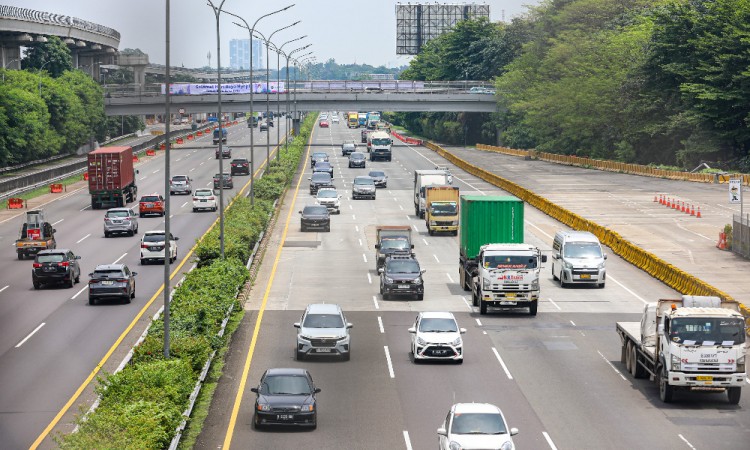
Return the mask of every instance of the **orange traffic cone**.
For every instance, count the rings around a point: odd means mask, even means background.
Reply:
[[[671,200],[668,196],[665,205],[667,208],[671,208]]]
[[[700,206],[699,205],[696,215],[697,218],[701,218],[702,217],[701,214]]]
[[[662,206],[664,203],[664,196],[662,193],[659,198],[659,202]]]
[[[658,197],[656,194],[654,197],[654,201],[653,199],[654,202],[658,202]]]
[[[686,202],[682,201],[681,210],[681,212],[685,213],[686,212],[685,203]]]
[[[724,232],[720,232],[719,235],[719,240],[717,243],[716,247],[721,250],[726,250],[726,235]]]
[[[696,215],[694,205],[691,204],[691,208],[690,213],[691,216],[695,216]]]

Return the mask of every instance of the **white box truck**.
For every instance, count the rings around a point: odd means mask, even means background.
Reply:
[[[425,196],[425,187],[430,185],[445,186],[450,185],[449,178],[450,174],[443,170],[414,170],[414,199],[415,213],[418,217],[423,219],[424,217],[426,205]]]

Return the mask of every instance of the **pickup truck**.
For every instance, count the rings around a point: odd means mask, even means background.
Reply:
[[[406,225],[400,226],[389,226],[381,225],[376,227],[376,246],[375,244],[376,255],[375,259],[376,263],[376,271],[383,267],[386,257],[393,255],[411,255],[414,247],[411,234],[412,230],[410,226]]]
[[[55,230],[50,223],[46,221],[43,210],[31,210],[26,213],[26,221],[22,224],[19,237],[15,243],[18,260],[23,260],[28,256],[32,257],[41,250],[56,249]]]

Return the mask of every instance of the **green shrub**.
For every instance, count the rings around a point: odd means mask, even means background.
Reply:
[[[97,394],[101,395],[100,407],[107,407],[108,405],[123,404],[142,400],[168,404],[183,405],[190,394],[197,379],[188,362],[174,358],[169,360],[159,360],[129,365],[119,372],[100,379],[100,383],[96,389]]]

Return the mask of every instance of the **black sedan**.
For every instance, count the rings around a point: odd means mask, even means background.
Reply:
[[[312,377],[307,370],[299,368],[273,368],[266,370],[262,377],[259,386],[250,390],[258,395],[255,402],[253,422],[256,429],[270,425],[287,426],[291,425],[309,427],[313,429],[317,428],[317,413],[316,394],[322,390],[315,387]]]
[[[244,158],[236,158],[231,161],[231,175],[249,175],[250,173],[249,161]]]
[[[304,209],[298,212],[301,214],[301,231],[307,231],[311,229],[321,229],[324,231],[330,232],[330,214],[326,206],[318,205],[309,205],[302,208]]]
[[[233,184],[233,180],[230,173],[220,174],[216,173],[213,178],[213,185],[214,189],[220,189],[220,180],[223,181],[223,189],[231,189],[235,186]]]
[[[89,274],[89,304],[94,305],[98,299],[102,299],[111,298],[120,299],[126,303],[130,303],[131,299],[135,297],[135,282],[134,278],[138,272],[131,272],[129,268],[123,264],[108,264],[106,265],[98,265],[93,272]]]
[[[222,146],[221,153],[221,157],[224,158],[231,158],[232,156],[232,151],[231,147],[226,146]],[[215,159],[219,159],[220,157],[220,151],[218,147],[217,147],[215,151]]]
[[[363,152],[354,152],[349,155],[349,159],[348,166],[350,168],[366,168],[366,158]]]

